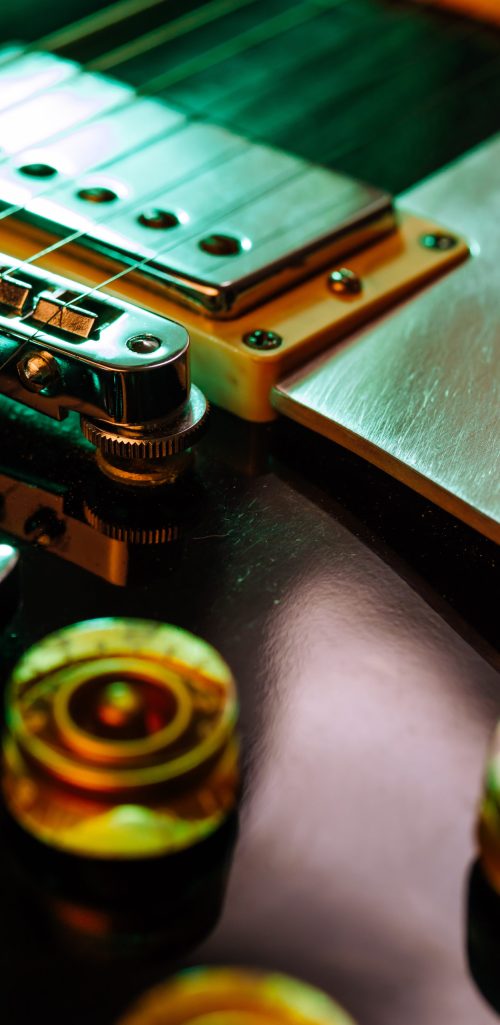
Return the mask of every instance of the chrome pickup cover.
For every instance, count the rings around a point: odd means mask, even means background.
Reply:
[[[158,100],[138,99],[128,87],[102,76],[80,71],[76,66],[44,54],[56,66],[65,65],[67,78],[0,115],[0,130],[12,159],[0,163],[0,202],[21,206],[18,216],[114,261],[132,268],[176,300],[212,316],[234,316],[396,227],[390,195],[275,149],[254,143],[218,126],[190,121]],[[13,74],[15,59],[0,67],[0,88],[5,74]],[[45,178],[32,173],[36,164],[49,168]],[[18,60],[40,59],[36,53]]]

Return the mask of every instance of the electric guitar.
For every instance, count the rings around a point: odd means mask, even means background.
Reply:
[[[108,6],[81,0],[69,10],[25,0],[0,13],[0,596],[3,682],[31,646],[64,627],[100,617],[171,623],[213,645],[231,669],[239,696],[244,788],[239,808],[196,864],[137,862],[132,877],[83,861],[76,889],[64,863],[35,843],[19,856],[8,825],[2,839],[2,1000],[8,1025],[39,1021],[113,1023],[148,988],[190,964],[246,965],[296,976],[337,999],[360,1024],[484,1025],[495,1020],[498,906],[475,868],[474,830],[488,742],[500,710],[496,664],[498,637],[497,541],[499,536],[497,275],[498,267],[500,44],[497,4],[485,2],[478,22],[450,7],[384,0],[187,0],[121,0]],[[235,740],[231,736],[213,792],[234,803]],[[167,872],[167,909],[145,937],[136,923],[159,904]],[[101,708],[109,729],[131,698],[126,690]],[[156,724],[174,714],[154,699],[149,710]],[[17,806],[29,820],[32,791],[25,784]],[[119,636],[130,657],[138,635],[125,626]]]

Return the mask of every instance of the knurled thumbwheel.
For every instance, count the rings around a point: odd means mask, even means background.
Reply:
[[[208,404],[203,393],[192,384],[188,399],[182,408],[164,421],[142,426],[115,424],[84,416],[80,417],[83,436],[98,449],[98,461],[101,468],[108,476],[126,483],[144,484],[161,483],[176,479],[185,466],[180,457],[189,449],[205,426],[208,413]]]
[[[128,1014],[120,1020],[119,1025],[354,1025],[353,1019],[337,1004],[322,992],[292,978],[275,973],[268,974],[239,969],[227,968],[201,969],[188,970],[172,978],[169,982],[154,989],[144,996]]]
[[[84,501],[83,509],[86,522],[96,531],[113,540],[136,546],[150,546],[167,544],[178,540],[181,534],[180,525],[172,518],[170,522],[156,525],[141,525],[137,523],[112,521],[109,517],[105,517],[99,514],[88,502]]]
[[[3,788],[8,811],[23,829],[42,842],[72,854],[105,859],[134,859],[180,852],[211,836],[235,807],[239,787],[236,689],[230,670],[218,653],[203,641],[173,626],[138,619],[101,619],[77,624],[50,635],[30,649],[17,664],[7,688],[7,728],[5,736]]]
[[[496,729],[486,767],[483,796],[481,804],[478,828],[478,835],[480,851],[480,861],[484,872],[491,886],[500,894],[500,722]]]

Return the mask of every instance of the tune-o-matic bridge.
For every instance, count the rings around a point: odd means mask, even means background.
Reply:
[[[59,420],[72,410],[80,414],[83,433],[99,449],[100,463],[106,473],[128,483],[159,482],[169,479],[175,471],[171,461],[190,445],[206,416],[206,402],[200,390],[190,384],[188,356],[189,333],[179,324],[115,299],[89,294],[80,298],[77,284],[30,266],[10,267],[7,256],[0,254],[0,388],[4,394]]]

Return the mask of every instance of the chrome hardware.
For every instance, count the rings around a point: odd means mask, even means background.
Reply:
[[[71,185],[65,184],[29,202],[22,218],[58,234],[82,231],[78,244],[130,267],[179,302],[216,317],[233,317],[303,279],[340,256],[369,243],[396,228],[389,195],[271,148],[252,144],[222,129],[204,124],[186,124],[171,135],[106,166],[105,174],[97,172]],[[88,203],[93,194],[115,193],[114,203]],[[164,235],[150,228],[170,228]]]
[[[86,123],[77,126],[53,139],[48,139],[0,163],[0,196],[3,201],[22,206],[34,197],[53,191],[54,185],[87,172],[91,168],[101,167],[162,135],[166,135],[184,122],[183,115],[157,100],[137,98],[130,102],[130,90],[123,86],[123,95],[117,106],[103,116],[93,117]],[[37,167],[53,168],[54,174],[42,176],[33,173],[33,169]],[[2,80],[0,64],[0,85]]]
[[[67,305],[63,297],[49,295],[42,293],[39,297],[32,313],[32,320],[47,324],[83,338],[88,338],[97,320],[98,315],[74,304]]]
[[[40,145],[44,140],[62,132],[66,132],[91,118],[104,113],[126,99],[130,99],[133,94],[130,88],[107,77],[80,73],[76,65],[70,64],[67,80],[30,96],[25,100],[0,112],[0,133],[3,151],[9,155],[18,153],[25,148]],[[4,84],[0,65],[0,88]],[[23,158],[22,165],[29,165],[30,161]],[[32,163],[47,163],[35,158]]]
[[[21,46],[4,46],[0,51],[0,111],[19,105],[31,96],[45,92],[55,86],[67,81],[79,72],[78,64],[46,52],[38,52],[30,51],[23,54]]]
[[[161,230],[169,229],[178,226],[180,222],[178,216],[173,213],[155,208],[151,208],[143,212],[137,217],[140,224],[152,229]]]
[[[420,242],[423,248],[440,251],[446,251],[455,247],[458,243],[458,239],[454,236],[447,233],[439,232],[433,232],[422,235]]]
[[[178,302],[215,317],[234,317],[305,278],[341,256],[395,229],[391,198],[385,193],[267,146],[254,144],[221,127],[188,121],[159,101],[135,98],[132,90],[112,79],[80,70],[68,62],[67,80],[0,113],[0,129],[7,153],[17,155],[0,166],[0,201],[23,207],[19,217],[62,236],[77,234],[76,244],[131,267]],[[114,124],[120,126],[115,143]]]
[[[331,291],[336,295],[347,296],[359,295],[362,290],[362,282],[359,276],[354,272],[348,268],[343,267],[332,271],[328,279],[328,284]]]
[[[17,279],[4,272],[0,272],[0,303],[18,311],[22,310],[31,291],[31,285]]]
[[[139,309],[123,301],[90,294],[79,304],[77,284],[31,266],[16,268],[14,276],[8,273],[7,257],[0,255],[3,268],[0,284],[7,282],[0,320],[0,388],[7,396],[59,420],[73,410],[81,414],[83,434],[100,449],[99,464],[106,474],[128,484],[161,483],[175,479],[184,465],[179,456],[190,444],[206,418],[207,404],[200,390],[190,387],[187,331],[178,323]],[[15,282],[10,304],[6,302],[11,282]],[[20,290],[26,292],[20,312]]]
[[[56,388],[60,383],[61,379],[57,361],[51,353],[42,351],[28,353],[17,365],[18,373],[22,384],[30,391],[39,393],[45,390],[50,395],[50,389]]]
[[[262,351],[271,350],[275,349],[281,346],[283,340],[281,336],[275,332],[259,328],[246,333],[243,337],[243,341],[248,347]]]

